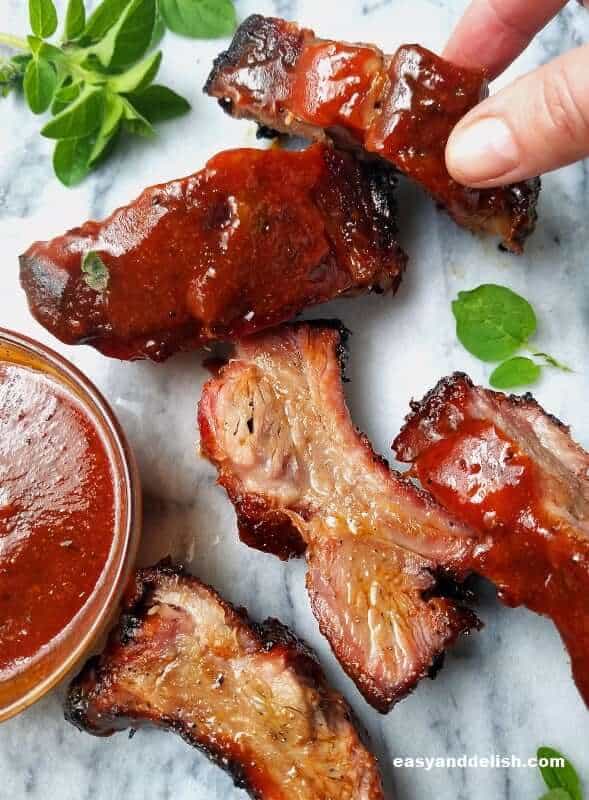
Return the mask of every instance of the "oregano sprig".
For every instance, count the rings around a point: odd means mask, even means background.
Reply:
[[[452,304],[452,311],[456,320],[456,331],[458,339],[470,353],[485,362],[501,362],[492,373],[489,380],[492,386],[498,389],[510,389],[532,384],[538,380],[545,365],[571,372],[569,368],[550,355],[530,349],[529,340],[537,331],[537,318],[534,309],[527,300],[506,287],[494,284],[484,284],[472,290],[460,292]],[[526,356],[514,355],[523,348],[530,350],[532,356],[542,359],[542,364]]]
[[[14,90],[22,90],[30,110],[36,114],[51,113],[52,117],[41,129],[42,136],[55,140],[53,163],[56,175],[67,187],[77,184],[104,159],[122,133],[149,137],[155,135],[154,123],[180,116],[190,109],[189,103],[170,88],[154,83],[161,63],[162,53],[150,51],[162,37],[166,24],[176,32],[205,39],[230,34],[236,25],[235,11],[231,0],[103,0],[88,16],[84,0],[69,0],[61,26],[53,0],[29,0],[30,35],[23,39],[0,33],[0,44],[21,51],[10,59],[0,60],[0,96],[4,97]],[[48,41],[61,27],[60,43]]]
[[[548,788],[548,792],[542,796],[539,800],[583,800],[583,795],[580,778],[571,762],[556,750],[550,747],[540,747],[537,752],[539,767],[543,780]],[[554,766],[558,760],[561,766]]]

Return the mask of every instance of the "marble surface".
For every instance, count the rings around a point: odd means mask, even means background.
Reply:
[[[229,121],[200,91],[209,66],[223,42],[197,43],[167,34],[161,79],[191,99],[192,114],[162,127],[157,142],[133,142],[76,190],[65,190],[52,175],[49,143],[38,135],[40,121],[29,114],[18,97],[0,102],[0,324],[31,335],[63,352],[97,383],[118,413],[139,459],[145,496],[145,527],[140,560],[146,564],[170,552],[235,602],[246,605],[254,617],[278,616],[315,647],[332,682],[346,694],[371,736],[383,766],[389,796],[404,800],[435,798],[439,800],[535,800],[543,791],[537,770],[392,770],[393,756],[423,756],[511,754],[527,759],[541,743],[559,747],[576,762],[589,790],[589,716],[573,685],[566,655],[550,623],[525,611],[503,609],[489,586],[481,585],[479,612],[487,627],[451,651],[436,681],[423,681],[415,693],[383,718],[369,708],[335,662],[311,615],[304,587],[304,564],[284,564],[238,544],[233,511],[210,466],[198,457],[194,409],[206,376],[199,353],[177,357],[162,365],[111,362],[90,349],[61,347],[30,318],[17,278],[17,256],[32,240],[50,237],[89,217],[99,218],[135,196],[145,185],[191,173],[221,147],[255,145],[253,125]],[[589,272],[587,268],[589,166],[582,163],[547,177],[540,207],[541,225],[521,260],[501,253],[492,242],[478,240],[455,227],[412,187],[401,187],[402,241],[412,260],[404,285],[396,298],[364,297],[316,310],[309,316],[338,315],[353,332],[347,394],[354,418],[382,453],[386,453],[413,396],[419,397],[443,374],[464,368],[478,381],[485,381],[489,371],[460,348],[454,334],[449,302],[459,291],[488,281],[507,284],[531,299],[540,314],[538,345],[575,366],[573,376],[547,371],[535,394],[548,409],[571,423],[579,441],[589,447],[587,328],[589,324]],[[124,734],[102,741],[79,733],[63,721],[60,688],[18,718],[0,726],[0,798],[79,800],[237,800],[246,796],[218,769],[172,734],[142,730],[130,741]],[[374,41],[390,50],[405,40],[440,48],[466,3],[459,0],[239,0],[239,16],[255,11],[289,16],[337,38]],[[589,14],[573,3],[541,36],[505,77],[519,73],[589,38]],[[25,30],[25,0],[0,0],[0,29],[18,33]]]

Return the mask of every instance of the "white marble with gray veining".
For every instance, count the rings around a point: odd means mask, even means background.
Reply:
[[[312,617],[304,588],[304,565],[300,562],[285,564],[238,544],[233,511],[210,466],[198,457],[194,409],[206,374],[198,353],[176,357],[163,365],[117,363],[88,349],[60,346],[30,318],[17,279],[17,256],[32,240],[50,237],[90,217],[99,218],[132,198],[146,185],[191,173],[220,148],[255,144],[253,125],[230,121],[200,90],[213,56],[222,48],[222,42],[197,43],[167,34],[161,79],[191,99],[192,114],[162,127],[158,142],[134,141],[76,190],[66,190],[51,174],[50,143],[38,136],[39,123],[15,96],[0,102],[0,324],[31,335],[57,348],[93,378],[117,411],[138,456],[145,493],[146,516],[141,561],[148,564],[170,551],[234,602],[246,605],[254,617],[278,616],[315,647],[331,680],[346,694],[371,736],[383,766],[389,794],[399,800],[535,800],[543,790],[536,770],[391,770],[392,756],[513,753],[525,759],[546,742],[564,750],[578,765],[589,790],[589,716],[574,687],[564,649],[550,623],[523,610],[511,611],[499,606],[490,587],[481,586],[479,612],[487,627],[451,651],[436,681],[424,681],[413,695],[383,718],[367,706],[335,662]],[[572,424],[576,438],[589,447],[589,359],[586,352],[589,323],[589,271],[587,262],[589,186],[589,165],[581,163],[546,178],[541,204],[541,224],[522,259],[511,257],[456,228],[413,188],[402,187],[402,241],[412,260],[403,286],[396,299],[369,297],[335,303],[310,315],[338,315],[353,332],[347,394],[355,420],[383,454],[400,426],[411,396],[420,397],[441,375],[464,368],[478,381],[485,381],[489,371],[460,348],[454,335],[449,304],[457,291],[490,281],[508,284],[534,302],[540,317],[539,345],[575,366],[574,376],[547,372],[535,394],[548,409]],[[237,800],[245,797],[220,770],[172,734],[142,730],[130,741],[124,733],[103,741],[77,732],[62,720],[60,689],[19,717],[0,727],[0,799],[39,800]],[[377,42],[390,51],[403,41],[417,41],[439,50],[466,2],[456,0],[238,0],[239,16],[255,11],[294,17],[328,36]],[[552,24],[507,74],[514,75],[548,60],[559,51],[589,39],[589,15],[574,3]],[[0,0],[0,30],[25,31],[25,0]]]

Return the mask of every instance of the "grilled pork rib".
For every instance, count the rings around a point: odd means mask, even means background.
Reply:
[[[374,46],[349,44],[316,38],[313,32],[284,20],[252,15],[240,26],[228,51],[218,56],[204,91],[217,98],[231,116],[251,118],[267,128],[320,140],[330,137],[345,145],[360,147],[385,159],[422,186],[446,209],[459,225],[501,237],[506,248],[521,253],[525,239],[533,231],[537,218],[536,207],[540,184],[538,179],[497,189],[471,190],[452,181],[445,165],[445,146],[453,127],[488,93],[484,72],[457,67],[418,45],[404,45],[392,56],[387,56]]]
[[[530,396],[512,397],[473,385],[466,375],[456,374],[443,380],[421,403],[413,403],[413,412],[392,447],[400,460],[414,464],[413,470],[423,485],[452,513],[479,531],[492,544],[482,553],[473,552],[471,568],[496,583],[502,600],[509,606],[523,605],[553,619],[571,655],[574,677],[586,702],[589,706],[589,455],[572,441],[568,428],[547,413]]]
[[[34,244],[21,258],[21,279],[34,317],[60,340],[68,344],[89,343],[107,355],[123,359],[150,358],[159,362],[178,350],[192,349],[210,341],[242,336],[290,319],[305,307],[351,293],[396,290],[407,260],[396,241],[396,208],[393,196],[395,179],[391,171],[357,163],[351,156],[321,145],[299,153],[246,149],[219,153],[202,171],[185,179],[147,189],[134,203],[117,211],[103,223],[90,222],[53,241]],[[85,255],[95,251],[104,265],[84,264]]]
[[[339,661],[371,705],[383,713],[414,688],[419,679],[429,674],[444,650],[462,633],[478,625],[473,614],[443,595],[436,579],[442,572],[462,579],[462,566],[473,544],[468,528],[455,521],[430,498],[390,469],[352,424],[343,395],[340,358],[342,343],[338,329],[324,325],[298,324],[240,341],[234,359],[205,386],[198,410],[202,452],[218,467],[220,484],[225,487],[236,508],[241,535],[248,544],[284,558],[306,551],[308,564],[307,585],[313,610]]]
[[[351,711],[342,696],[328,687],[321,669],[311,652],[274,619],[258,626],[249,622],[244,611],[234,609],[209,587],[168,565],[164,564],[139,572],[127,598],[124,613],[102,656],[90,661],[69,689],[65,716],[80,729],[102,737],[131,726],[151,724],[173,730],[234,775],[236,783],[261,800],[382,800],[383,794],[376,761],[365,748],[351,720]]]

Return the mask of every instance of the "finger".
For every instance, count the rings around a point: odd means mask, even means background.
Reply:
[[[492,80],[498,75],[525,49],[533,38],[566,4],[566,0],[473,0],[455,29],[446,47],[443,55],[447,59],[462,66],[486,68]]]
[[[589,155],[589,45],[586,45],[525,76],[500,92],[484,101],[463,118],[451,134],[446,151],[446,162],[451,175],[462,184],[481,188],[501,185],[529,178],[576,161]]]

